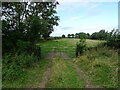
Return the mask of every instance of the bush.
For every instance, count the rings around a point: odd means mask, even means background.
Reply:
[[[86,48],[86,44],[85,39],[82,38],[78,41],[80,42],[77,42],[76,47],[76,57],[80,54],[81,56]]]
[[[24,52],[30,55],[32,55],[32,54],[38,58],[39,59],[41,55],[40,51],[41,53],[41,51],[40,47],[37,46],[32,43],[31,42],[18,40],[17,43],[17,52],[22,53]]]
[[[118,29],[114,30],[114,29],[109,33],[108,38],[106,44],[108,46],[118,49],[120,49],[120,33]]]
[[[2,63],[3,66],[2,68],[3,70],[2,76],[4,77],[2,77],[4,81],[5,80],[13,80],[18,78],[24,75],[24,68],[27,68],[32,66],[33,65],[33,61],[34,63],[37,59],[32,55],[30,55],[23,53],[22,54],[18,54],[20,55],[16,54],[14,56],[11,54],[5,55],[3,58],[3,65]]]
[[[113,47],[117,49],[119,49],[120,47],[120,39],[111,40],[113,39],[109,40],[108,40],[106,44],[107,44],[107,46]]]

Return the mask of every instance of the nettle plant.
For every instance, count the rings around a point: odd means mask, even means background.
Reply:
[[[82,36],[81,34],[80,39],[76,44],[76,58],[78,55],[82,55],[84,52],[86,48],[86,39],[84,35]]]

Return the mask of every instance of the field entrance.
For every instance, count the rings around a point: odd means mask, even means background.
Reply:
[[[41,47],[41,53],[42,57],[45,57],[49,55],[50,56],[51,54],[51,60],[53,56],[66,57],[66,55],[70,58],[65,58],[67,59],[71,58],[75,58],[76,54],[75,56],[76,52],[76,48],[74,47]]]

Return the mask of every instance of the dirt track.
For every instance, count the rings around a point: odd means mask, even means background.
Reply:
[[[84,80],[85,84],[85,88],[101,88],[98,86],[93,85],[90,79],[86,76],[82,70],[79,70],[81,69],[77,67],[77,65],[68,60],[70,58],[64,53],[53,52],[49,53],[47,58],[45,59],[50,61],[50,64],[48,66],[46,71],[44,72],[43,79],[40,83],[38,87],[41,88],[45,88],[45,85],[49,79],[52,72],[51,73],[52,60],[55,60],[55,57],[62,57],[63,59],[68,61],[68,62],[74,69],[82,80]]]

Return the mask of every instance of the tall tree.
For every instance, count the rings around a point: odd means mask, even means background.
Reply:
[[[72,37],[71,36],[71,34],[68,34],[68,38]]]
[[[74,34],[71,34],[72,38],[74,38]]]
[[[2,29],[3,41],[3,48],[5,49],[9,48],[8,49],[14,48],[16,45],[16,43],[18,40],[29,41],[33,43],[35,43],[33,42],[41,37],[41,36],[45,38],[49,37],[50,33],[52,33],[54,29],[53,27],[56,25],[57,27],[59,18],[60,17],[53,15],[57,13],[56,11],[56,7],[58,4],[58,2],[3,2],[2,5],[2,21],[3,25]]]
[[[65,35],[63,33],[62,38],[65,38]]]

